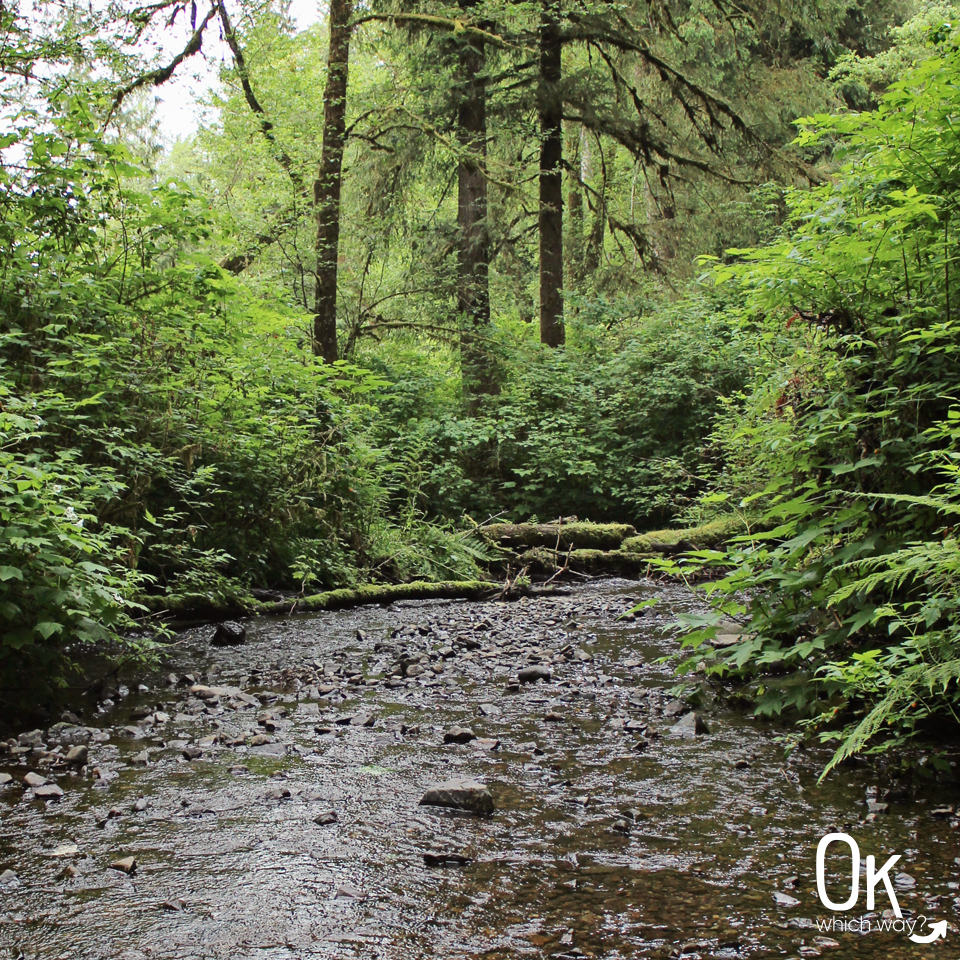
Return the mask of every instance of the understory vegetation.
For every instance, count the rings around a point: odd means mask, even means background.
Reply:
[[[960,545],[960,241],[960,48],[952,3],[837,0],[797,14],[786,5],[553,2],[357,6],[335,0],[319,23],[300,28],[283,4],[193,7],[170,0],[119,16],[60,5],[0,9],[0,695],[7,706],[69,682],[91,652],[147,656],[158,610],[274,601],[373,585],[503,578],[502,555],[481,527],[557,520],[628,524],[639,532],[617,548],[704,589],[715,612],[685,621],[686,668],[721,678],[760,713],[787,716],[836,747],[834,761],[960,727]],[[197,55],[221,60],[195,131],[171,146],[160,141],[155,99]],[[715,650],[710,642],[734,621],[740,641]]]

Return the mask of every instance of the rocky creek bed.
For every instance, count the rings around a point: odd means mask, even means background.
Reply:
[[[825,833],[844,829],[880,861],[900,852],[896,884],[904,914],[955,921],[960,904],[960,829],[946,806],[956,801],[952,768],[904,787],[868,766],[843,770],[819,788],[815,782],[828,754],[809,750],[785,760],[777,728],[710,702],[695,709],[669,695],[676,680],[658,659],[675,648],[661,633],[674,614],[697,603],[681,588],[645,582],[607,581],[576,588],[567,595],[512,602],[418,601],[315,615],[249,621],[243,646],[213,648],[210,627],[186,632],[170,650],[162,672],[85,715],[21,737],[1,759],[0,957],[305,959],[312,958],[702,957],[926,958],[955,956],[960,935],[920,947],[896,933],[821,931],[813,870],[816,842]],[[453,779],[480,780],[495,802],[493,815],[476,816],[419,803],[430,786]],[[627,622],[617,618],[637,601],[655,596],[662,602]]]

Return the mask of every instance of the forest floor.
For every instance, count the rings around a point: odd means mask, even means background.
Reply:
[[[187,631],[168,649],[162,671],[47,729],[28,733],[4,761],[0,824],[0,957],[306,960],[310,958],[708,958],[785,957],[934,958],[950,948],[907,944],[902,933],[822,931],[817,920],[835,917],[817,901],[813,858],[821,835],[849,829],[878,861],[900,852],[896,888],[905,913],[956,922],[959,907],[956,820],[931,814],[956,791],[950,784],[914,788],[879,781],[876,767],[847,768],[817,787],[827,751],[795,752],[785,761],[778,727],[741,714],[712,697],[694,707],[670,693],[678,681],[660,658],[677,650],[662,630],[679,609],[696,609],[696,598],[678,585],[609,580],[574,588],[564,595],[507,602],[405,601],[338,612],[249,620],[243,646],[211,647],[212,626]],[[493,816],[479,817],[419,804],[434,783],[466,777],[482,780],[496,803]],[[85,744],[87,764],[69,770],[59,757]],[[625,620],[621,614],[649,597],[661,603]],[[476,736],[467,743],[443,743],[456,726]],[[550,678],[519,684],[519,671],[533,667]],[[867,796],[889,807],[885,814],[868,813]]]

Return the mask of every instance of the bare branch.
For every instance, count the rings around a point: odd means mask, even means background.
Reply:
[[[209,22],[216,13],[216,7],[212,7],[195,30],[187,44],[173,59],[170,63],[163,67],[142,75],[126,85],[117,92],[107,116],[107,123],[111,119],[127,96],[134,91],[145,86],[160,86],[171,78],[177,68],[181,63],[201,50],[204,30]]]

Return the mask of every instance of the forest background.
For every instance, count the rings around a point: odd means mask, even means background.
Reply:
[[[718,0],[331,2],[315,26],[299,31],[282,4],[159,2],[133,8],[14,2],[0,5],[0,667],[7,707],[66,685],[89,650],[148,656],[150,612],[185,599],[242,604],[255,587],[303,593],[373,582],[480,579],[496,557],[480,529],[494,522],[570,518],[627,522],[642,530],[709,526],[723,535],[653,564],[665,575],[702,578],[715,612],[682,624],[688,669],[729,684],[761,714],[791,713],[804,731],[838,743],[834,760],[955,727],[960,656],[957,612],[960,386],[955,210],[960,193],[958,8],[943,1],[829,0],[805,5]],[[165,150],[157,130],[155,93],[195,57],[216,65],[220,76],[195,135]],[[733,619],[742,639],[718,651],[710,642]]]

